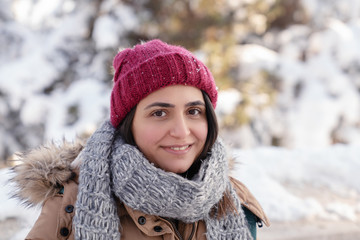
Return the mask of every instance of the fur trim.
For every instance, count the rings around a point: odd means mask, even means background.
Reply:
[[[20,160],[23,163],[12,168],[13,176],[9,181],[12,182],[16,185],[16,189],[13,195],[14,198],[18,198],[23,203],[29,206],[41,204],[48,198],[57,194],[60,190],[63,184],[75,177],[75,175],[71,163],[78,155],[84,147],[84,141],[80,140],[75,141],[77,142],[71,143],[65,141],[59,146],[54,143],[48,144],[19,155]]]

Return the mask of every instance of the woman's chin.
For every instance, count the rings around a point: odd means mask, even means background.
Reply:
[[[186,172],[189,168],[190,167],[171,167],[169,168],[165,168],[165,171],[170,172],[181,175],[182,174]]]

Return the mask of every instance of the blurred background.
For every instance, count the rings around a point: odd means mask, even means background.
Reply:
[[[221,128],[221,136],[232,147],[236,162],[232,174],[247,184],[263,206],[273,224],[271,228],[259,230],[260,239],[360,239],[360,116],[360,1],[351,0],[129,0],[0,0],[0,168],[0,191],[12,191],[6,182],[9,167],[16,163],[16,152],[27,150],[49,141],[59,142],[89,136],[103,120],[109,117],[109,101],[112,84],[112,60],[118,50],[156,37],[171,44],[182,45],[195,53],[212,71],[219,89],[219,102],[216,110]],[[13,200],[8,200],[5,194],[0,195],[0,232],[7,231],[0,239],[22,239],[35,219],[38,212],[18,208]]]

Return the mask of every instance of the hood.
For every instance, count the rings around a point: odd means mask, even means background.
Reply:
[[[52,143],[48,144],[18,155],[19,159],[22,163],[12,168],[13,176],[10,180],[15,186],[15,190],[12,197],[16,198],[26,205],[30,206],[42,204],[47,198],[56,195],[62,187],[62,185],[75,177],[75,170],[77,166],[75,164],[71,164],[84,147],[85,141],[79,139],[74,142],[63,142],[59,145]]]

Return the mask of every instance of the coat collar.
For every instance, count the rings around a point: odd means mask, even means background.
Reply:
[[[233,185],[237,194],[241,201],[242,205],[248,209],[254,214],[268,227],[270,226],[270,222],[261,206],[254,196],[253,195],[244,184],[234,178],[230,177],[231,182]]]

